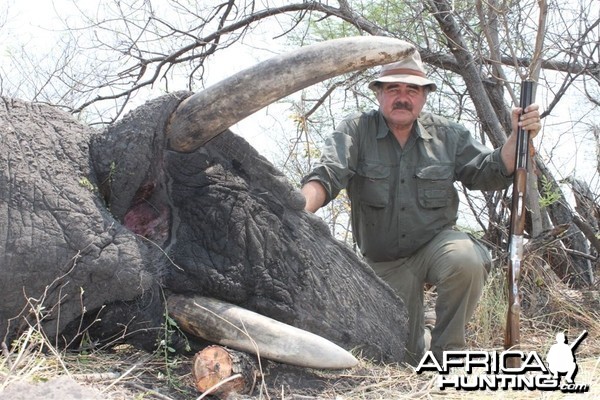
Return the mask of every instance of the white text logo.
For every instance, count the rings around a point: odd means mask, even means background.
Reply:
[[[568,393],[583,393],[589,391],[589,385],[575,383],[575,377],[578,371],[578,367],[575,356],[576,349],[587,335],[587,330],[583,332],[576,340],[569,344],[564,333],[557,333],[556,338],[556,343],[552,345],[546,356],[546,363],[535,351],[525,352],[518,350],[509,350],[500,352],[474,351],[444,351],[442,359],[438,360],[430,350],[424,355],[416,369],[417,374],[428,371],[439,373],[438,386],[441,390],[452,388],[459,390],[558,390]],[[510,367],[515,364],[510,362],[511,358],[518,358],[520,362],[518,367]],[[457,369],[463,369],[464,375],[457,374]],[[560,381],[564,375],[565,381]],[[455,368],[453,375],[450,371]]]

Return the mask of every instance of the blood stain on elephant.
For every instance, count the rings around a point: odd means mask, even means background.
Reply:
[[[124,216],[124,225],[133,232],[148,239],[155,241],[158,243],[163,243],[168,239],[171,216],[169,207],[161,201],[155,198],[155,191],[156,185],[153,183],[149,183],[142,186],[136,193],[131,206]]]

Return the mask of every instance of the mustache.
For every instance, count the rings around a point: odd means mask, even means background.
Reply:
[[[406,102],[399,101],[393,104],[393,110],[403,110],[412,111],[413,108],[411,104]]]

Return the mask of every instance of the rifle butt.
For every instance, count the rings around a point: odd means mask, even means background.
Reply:
[[[520,307],[518,303],[508,303],[511,304],[507,312],[507,316],[504,340],[504,350],[519,351],[520,349]],[[519,368],[521,365],[521,358],[516,356],[507,357],[507,366],[511,368]]]

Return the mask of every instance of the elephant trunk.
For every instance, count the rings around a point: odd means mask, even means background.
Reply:
[[[167,130],[168,145],[173,150],[183,152],[192,152],[225,130],[241,120],[264,107],[301,89],[338,75],[396,61],[411,55],[416,50],[413,45],[402,40],[386,37],[365,36],[331,40],[304,47],[292,52],[272,58],[240,72],[235,75],[192,96],[183,101],[172,115]]]

